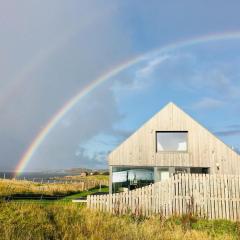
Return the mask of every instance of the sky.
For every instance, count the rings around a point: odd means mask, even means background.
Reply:
[[[240,38],[228,38],[183,45],[175,44],[204,36],[236,32],[240,32],[239,1],[161,1],[100,1],[84,1],[76,0],[60,1],[0,0],[0,112],[0,170],[5,171],[13,171],[38,134],[65,104],[95,80],[123,63],[140,56],[145,56],[95,88],[77,102],[52,128],[26,164],[25,171],[54,170],[79,167],[100,168],[107,168],[107,154],[170,101],[174,102],[228,144],[236,149],[240,149],[240,53]],[[175,46],[167,49],[163,47],[170,44]]]

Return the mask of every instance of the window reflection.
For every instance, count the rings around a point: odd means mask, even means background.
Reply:
[[[148,185],[154,182],[154,172],[153,167],[147,168],[149,167],[140,168],[132,167],[134,168],[124,167],[115,167],[113,168],[112,177],[112,182],[113,192],[118,192],[131,190]]]
[[[187,151],[187,138],[188,132],[184,131],[185,132],[181,131],[182,132],[157,132],[157,150],[158,152],[165,151]]]

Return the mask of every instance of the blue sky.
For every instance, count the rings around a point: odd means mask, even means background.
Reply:
[[[14,170],[21,157],[41,129],[63,105],[100,75],[117,65],[140,54],[145,54],[165,45],[198,37],[229,32],[240,32],[239,1],[178,1],[147,1],[71,1],[63,2],[25,1],[0,1],[0,34],[1,38],[0,53],[0,108],[1,112],[0,119],[0,167],[4,170]],[[240,150],[240,123],[239,119],[240,107],[240,56],[240,39],[224,39],[181,47],[177,47],[157,54],[149,54],[145,59],[126,69],[97,88],[80,101],[54,128],[36,152],[27,166],[26,170],[62,169],[76,167],[104,168],[107,166],[106,155],[110,151],[170,101],[173,101],[228,144]]]

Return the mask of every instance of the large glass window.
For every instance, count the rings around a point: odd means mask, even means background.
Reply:
[[[157,146],[157,152],[172,151],[187,151],[187,138],[188,132],[186,131],[158,131],[160,132],[156,132]]]
[[[133,168],[127,167],[113,167],[112,178],[112,184],[113,193],[118,192],[130,190],[145,186],[150,184],[154,182],[154,171],[152,167],[131,167]]]

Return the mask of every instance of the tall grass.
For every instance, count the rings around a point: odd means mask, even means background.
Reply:
[[[79,192],[85,190],[83,189],[95,187],[98,183],[91,182],[90,184],[84,182],[66,183],[68,184],[60,183],[42,183],[44,184],[29,181],[17,180],[8,180],[0,179],[0,196],[2,197],[6,196],[19,194],[23,195],[32,194],[56,195],[66,195]]]
[[[84,180],[99,181],[103,181],[107,183],[108,183],[109,179],[109,175],[106,175],[100,174],[98,175],[88,175],[84,177],[79,175],[70,176],[58,177],[53,178],[53,179],[64,180],[81,180],[86,181]]]
[[[238,227],[237,223],[226,222],[222,222],[220,233],[215,221],[197,221],[189,228],[185,228],[182,223],[182,218],[174,218],[166,220],[156,216],[148,219],[137,219],[131,216],[113,216],[109,214],[89,210],[84,207],[79,207],[78,205],[66,204],[58,204],[42,205],[38,204],[8,203],[4,202],[0,204],[0,239],[78,239],[117,240],[122,239],[131,240],[136,239],[140,240],[177,239],[187,239],[191,240],[204,239],[238,239]]]

